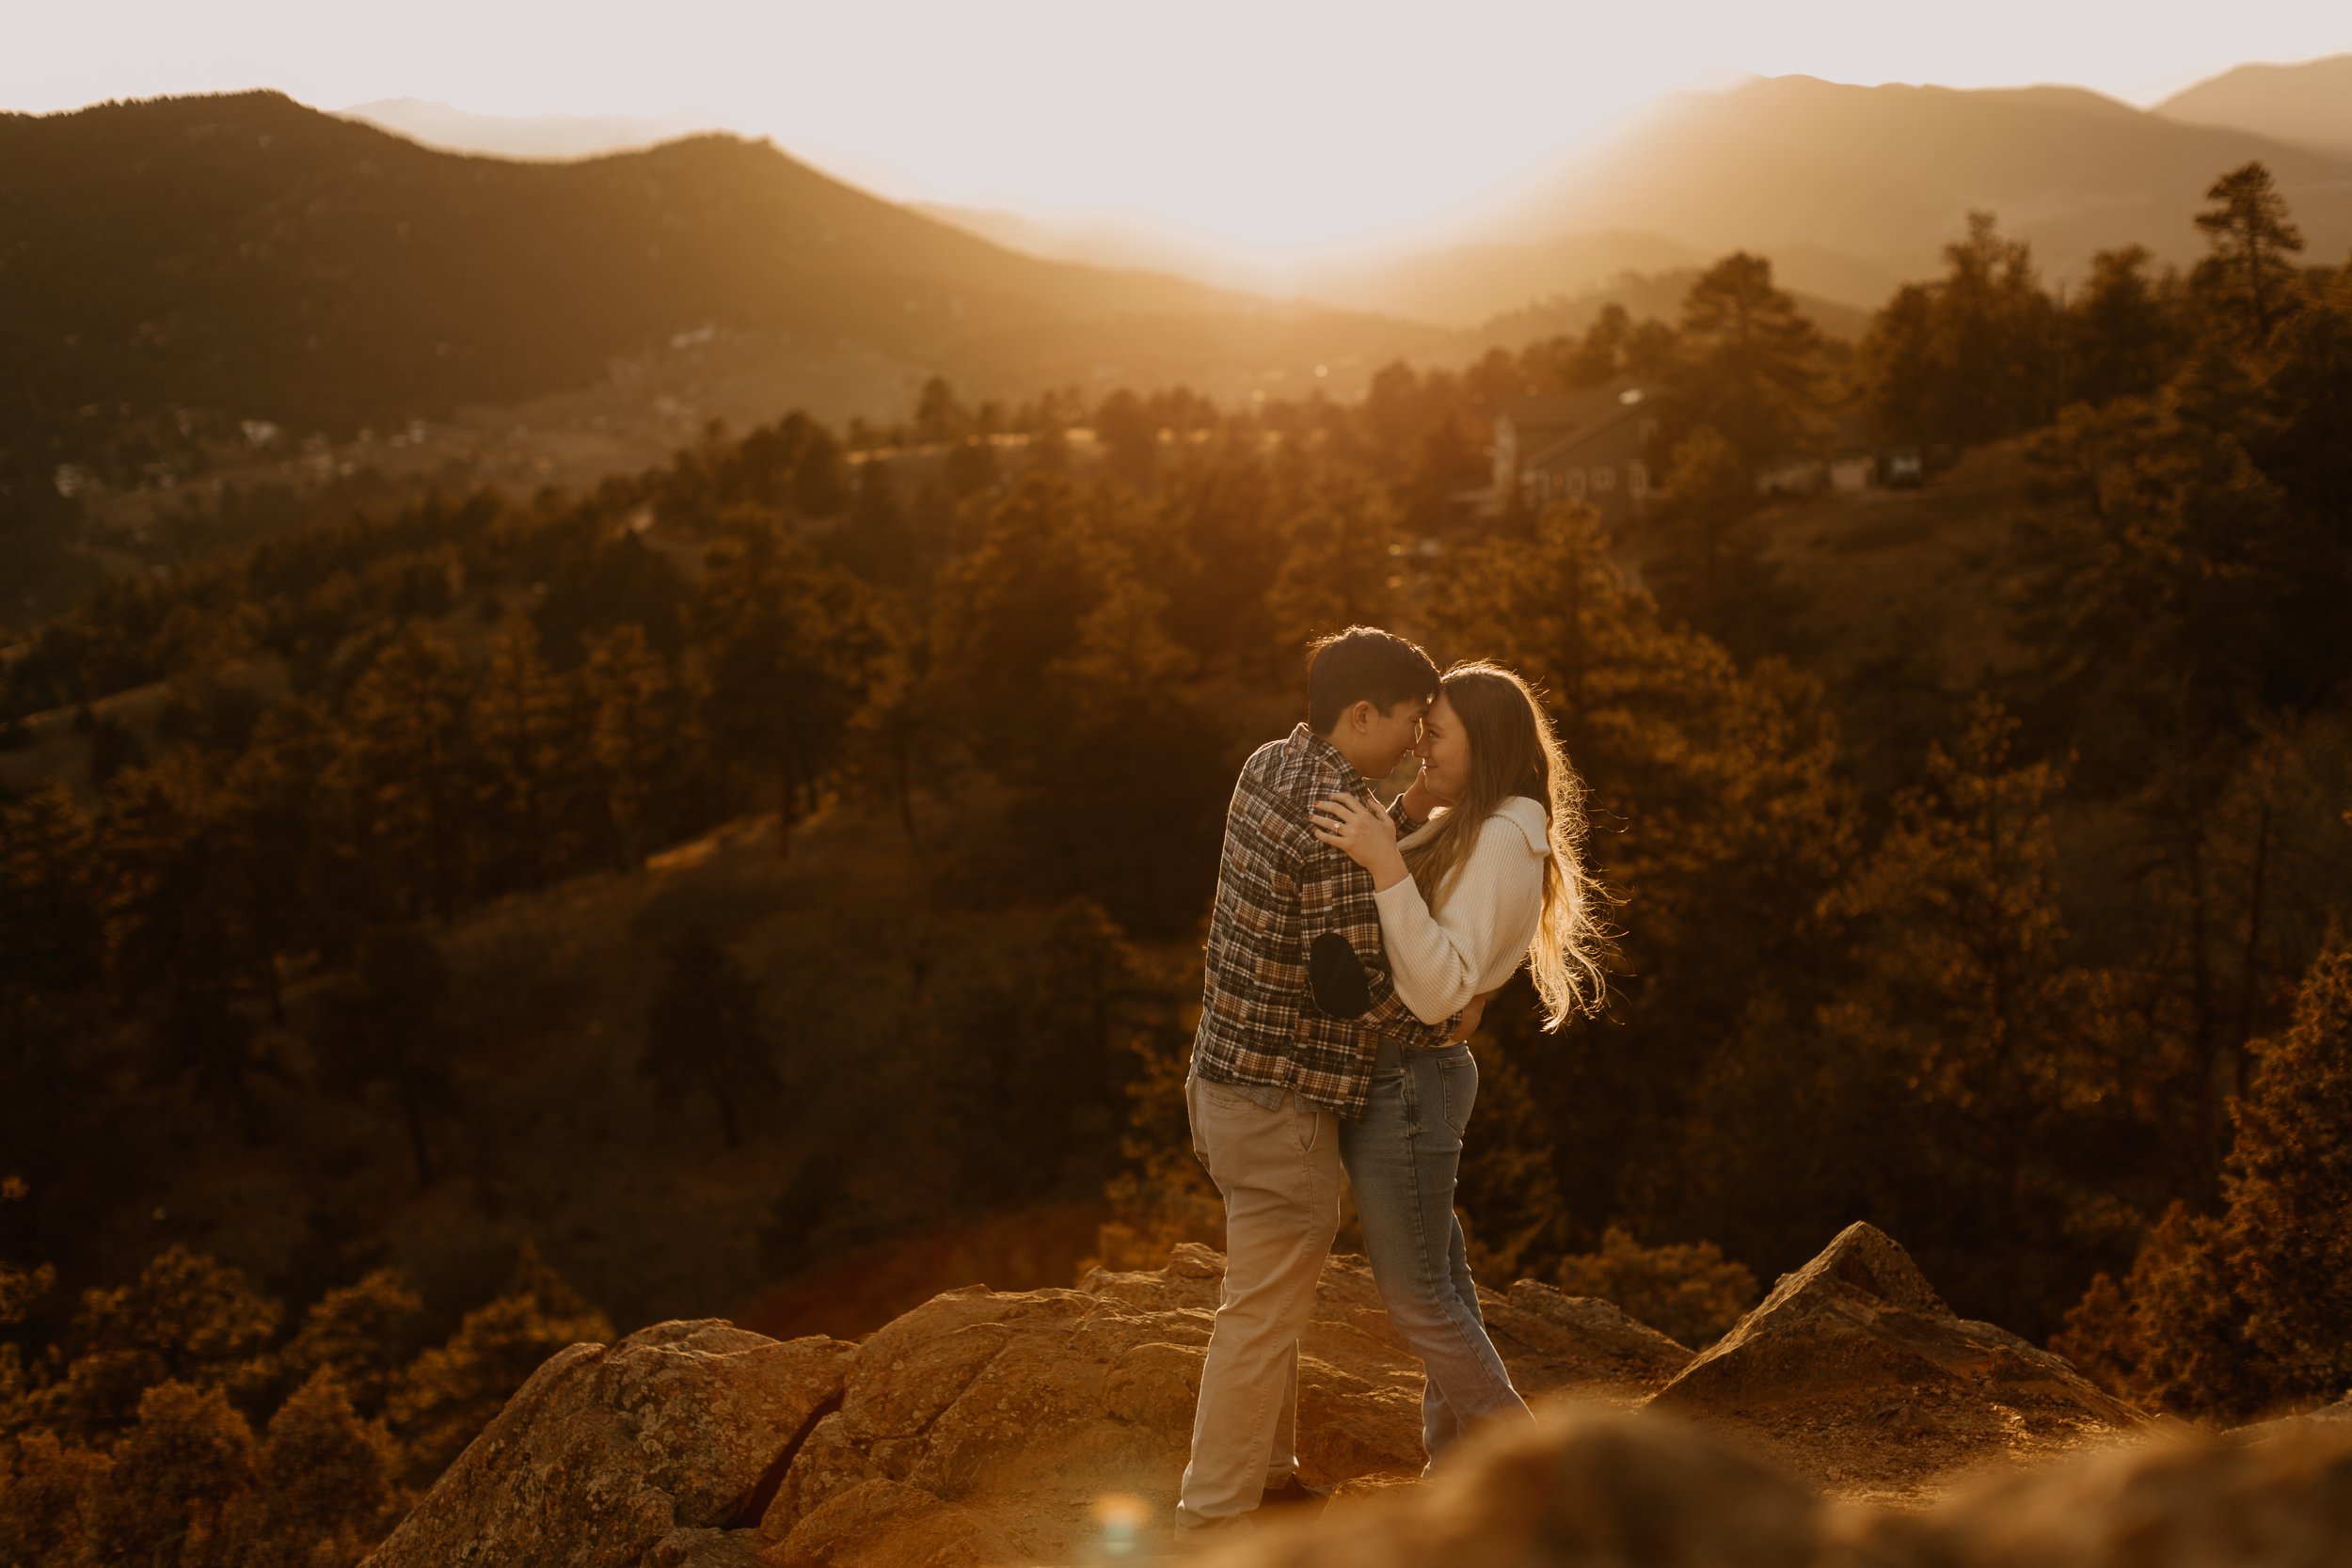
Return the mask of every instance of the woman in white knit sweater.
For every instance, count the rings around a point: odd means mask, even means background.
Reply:
[[[1401,1000],[1426,1023],[1466,1014],[1459,1037],[1474,1029],[1484,1001],[1525,961],[1550,1030],[1597,1005],[1602,988],[1602,896],[1582,869],[1581,787],[1534,692],[1513,672],[1489,664],[1465,664],[1447,672],[1416,749],[1422,768],[1405,802],[1405,816],[1420,825],[1400,841],[1391,818],[1346,797],[1319,801],[1314,831],[1372,874],[1391,976]],[[1432,1462],[1475,1421],[1528,1414],[1484,1327],[1452,1197],[1479,1074],[1468,1043],[1459,1038],[1432,1049],[1379,1048],[1366,1115],[1341,1127],[1341,1148],[1377,1284],[1391,1320],[1425,1364],[1424,1444]]]

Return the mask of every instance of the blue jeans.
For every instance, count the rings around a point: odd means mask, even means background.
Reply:
[[[1425,1449],[1432,1463],[1469,1428],[1486,1418],[1531,1418],[1486,1330],[1453,1202],[1462,1145],[1478,1087],[1477,1065],[1467,1044],[1402,1051],[1391,1042],[1379,1047],[1366,1111],[1359,1120],[1340,1122],[1339,1150],[1351,1184],[1376,1285],[1391,1322],[1424,1365],[1423,1430]]]

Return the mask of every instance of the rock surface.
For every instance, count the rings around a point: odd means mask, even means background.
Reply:
[[[1298,1448],[1305,1478],[1342,1494],[1311,1534],[1266,1533],[1252,1562],[1508,1563],[1713,1564],[1727,1568],[1971,1568],[1998,1561],[2106,1564],[2131,1531],[2122,1513],[2072,1534],[2047,1492],[2002,1493],[2016,1533],[1974,1533],[1961,1514],[1881,1512],[1872,1499],[1933,1500],[1964,1466],[2036,1462],[2143,1431],[2148,1419],[2095,1389],[2064,1362],[1991,1325],[1959,1320],[1891,1239],[1856,1225],[1698,1356],[1608,1306],[1526,1282],[1480,1298],[1500,1350],[1548,1425],[1497,1434],[1436,1484],[1418,1486],[1420,1368],[1391,1326],[1361,1259],[1332,1259],[1300,1355]],[[781,1343],[719,1323],[663,1323],[608,1347],[574,1345],[546,1363],[372,1560],[374,1568],[563,1562],[568,1568],[966,1568],[1120,1560],[1164,1549],[1224,1259],[1186,1245],[1161,1271],[1092,1274],[1073,1290],[946,1292],[853,1345],[821,1338]],[[2280,1551],[2328,1527],[2316,1489],[2352,1461],[2311,1456],[2312,1441],[2352,1442],[2340,1422],[2305,1419],[2262,1440],[2108,1461],[2066,1484],[2117,1512],[2140,1507],[2167,1475],[2211,1510],[2284,1509]],[[2184,1552],[2224,1525],[2177,1519]]]
[[[2134,1442],[1965,1488],[1921,1512],[1828,1501],[1724,1436],[1650,1413],[1557,1410],[1533,1431],[1496,1433],[1466,1453],[1460,1466],[1425,1485],[1337,1504],[1320,1520],[1270,1527],[1209,1561],[1209,1568],[2328,1568],[2352,1560],[2352,1432],[2319,1422],[2254,1444],[2185,1438]]]
[[[1168,1517],[1186,1456],[1199,1375],[1223,1276],[1223,1258],[1206,1247],[1182,1245],[1159,1272],[1094,1272],[1074,1290],[999,1294],[978,1288],[944,1294],[876,1332],[851,1358],[841,1409],[820,1420],[759,1527],[780,1561],[848,1565],[879,1560],[864,1542],[901,1518],[920,1541],[931,1540],[930,1520],[957,1517],[1032,1560],[1063,1560],[1102,1534],[1101,1499],[1122,1496],[1155,1523]],[[1298,1455],[1305,1479],[1321,1485],[1406,1481],[1422,1469],[1419,1364],[1389,1323],[1363,1259],[1341,1257],[1327,1266],[1299,1364]],[[1572,1389],[1629,1405],[1662,1385],[1691,1354],[1611,1307],[1522,1281],[1506,1294],[1482,1292],[1482,1307],[1517,1382],[1532,1396]],[[854,1512],[864,1534],[845,1528],[844,1511]],[[928,1561],[910,1545],[898,1559]]]
[[[2110,1440],[2147,1425],[2147,1418],[2100,1390],[2061,1358],[1994,1325],[1957,1318],[1895,1241],[1857,1222],[1799,1271],[1788,1275],[1721,1340],[1692,1360],[1651,1402],[1657,1408],[1734,1429],[1800,1472],[1852,1495],[1907,1496],[1941,1485],[1956,1471],[1995,1459],[2029,1462]]]
[[[576,1343],[546,1361],[371,1558],[370,1568],[532,1568],[559,1561],[570,1568],[719,1568],[742,1557],[740,1538],[782,1480],[782,1464],[818,1413],[839,1398],[851,1344],[822,1338],[776,1341],[713,1320],[658,1323],[608,1346]]]

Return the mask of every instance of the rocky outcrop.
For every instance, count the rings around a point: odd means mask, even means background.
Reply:
[[[1163,1271],[1092,1274],[1074,1290],[1000,1294],[978,1289],[946,1293],[880,1330],[852,1357],[840,1411],[820,1420],[759,1527],[780,1561],[845,1565],[885,1560],[869,1543],[896,1531],[916,1542],[967,1528],[1033,1560],[1058,1560],[1099,1531],[1103,1497],[1125,1497],[1154,1521],[1167,1518],[1185,1460],[1200,1367],[1222,1282],[1223,1258],[1206,1247],[1182,1245]],[[1387,1320],[1364,1260],[1336,1258],[1327,1268],[1301,1354],[1297,1448],[1305,1478],[1319,1484],[1407,1480],[1422,1468],[1419,1365]],[[1523,1282],[1505,1294],[1482,1293],[1482,1307],[1517,1381],[1533,1395],[1573,1389],[1629,1405],[1664,1383],[1691,1353],[1607,1306]],[[890,1560],[923,1560],[910,1544]]]
[[[731,1568],[748,1561],[746,1528],[763,1513],[815,1418],[839,1400],[852,1345],[821,1338],[779,1342],[715,1320],[656,1324],[609,1346],[574,1344],[544,1363],[369,1560],[370,1568],[526,1568],[562,1561],[569,1568]]]
[[[1273,1525],[1213,1560],[1213,1568],[1608,1568],[1635,1562],[1659,1568],[2317,1568],[2352,1561],[2352,1431],[2316,1422],[2254,1444],[2184,1437],[2131,1443],[1963,1489],[1920,1511],[1829,1501],[1731,1439],[1654,1413],[1561,1410],[1533,1430],[1498,1432],[1429,1483],[1337,1506],[1320,1521]]]
[[[1388,1322],[1362,1259],[1332,1259],[1300,1355],[1298,1449],[1306,1478],[1343,1494],[1311,1534],[1269,1533],[1250,1561],[1302,1563],[1705,1563],[1729,1568],[1966,1568],[2010,1561],[2106,1567],[2131,1531],[2122,1513],[2067,1535],[2062,1508],[2042,1490],[2000,1494],[2011,1534],[1977,1533],[1963,1513],[1880,1512],[1871,1499],[1931,1502],[1965,1465],[2036,1462],[2145,1431],[2147,1419],[2095,1389],[2064,1362],[1992,1325],[1958,1319],[1892,1239],[1856,1225],[1697,1356],[1610,1307],[1522,1281],[1480,1302],[1514,1377],[1547,1418],[1536,1432],[1497,1433],[1430,1486],[1419,1486],[1421,1369]],[[1100,1561],[1164,1549],[1224,1265],[1215,1251],[1186,1245],[1161,1271],[1091,1274],[1074,1289],[999,1293],[979,1287],[943,1293],[853,1346],[823,1338],[780,1343],[717,1323],[660,1324],[609,1347],[575,1345],[546,1363],[372,1560],[377,1568],[563,1562],[568,1568],[966,1568]],[[2303,1542],[2328,1519],[2315,1489],[2347,1465],[2307,1445],[2352,1437],[2334,1420],[2305,1419],[2231,1448],[2153,1450],[2078,1474],[2064,1496],[2128,1511],[2167,1476],[2217,1510],[2282,1508],[2284,1541]],[[2184,1552],[2222,1525],[2178,1519]]]
[[[1224,1275],[1218,1253],[1188,1244],[1157,1272],[1094,1272],[1074,1290],[999,1293],[977,1287],[940,1295],[854,1346],[820,1339],[777,1343],[722,1323],[664,1323],[608,1347],[575,1345],[544,1365],[372,1560],[373,1568],[564,1561],[570,1568],[855,1568],[1069,1560],[1104,1533],[1105,1507],[1148,1535],[1165,1525],[1185,1461],[1199,1374]],[[1298,1449],[1309,1481],[1363,1486],[1408,1480],[1421,1471],[1420,1367],[1390,1324],[1362,1259],[1335,1259],[1327,1269],[1300,1360]],[[1525,1282],[1481,1299],[1499,1347],[1530,1397],[1565,1392],[1629,1407],[1667,1382],[1691,1353],[1609,1306]]]
[[[2061,1358],[1994,1325],[1957,1318],[1897,1243],[1866,1224],[1851,1225],[1804,1267],[1787,1276],[1721,1340],[1692,1360],[1652,1401],[1657,1408],[1739,1430],[1804,1474],[1851,1493],[1911,1492],[1939,1484],[1956,1470],[1995,1458],[2030,1460],[2107,1440],[2146,1425],[2147,1418],[2104,1393]]]

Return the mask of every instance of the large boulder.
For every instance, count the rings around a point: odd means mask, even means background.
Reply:
[[[2258,1440],[2224,1440],[2177,1431],[2029,1473],[1990,1477],[1958,1490],[1925,1513],[1887,1511],[1860,1516],[1851,1534],[1857,1562],[1887,1568],[2330,1568],[2352,1561],[2352,1432],[2331,1421],[2280,1429]]]
[[[1338,1505],[1317,1521],[1275,1521],[1210,1560],[1207,1568],[2331,1568],[2352,1560],[2352,1433],[2332,1423],[2304,1423],[2255,1443],[2175,1434],[2159,1441],[2130,1441],[2033,1470],[1980,1480],[1922,1509],[1824,1502],[1811,1487],[1756,1457],[1752,1449],[1661,1415],[1565,1407],[1547,1412],[1534,1429],[1500,1431],[1471,1444],[1458,1466],[1424,1484]]]
[[[716,1320],[658,1323],[609,1346],[576,1343],[545,1361],[367,1562],[370,1568],[724,1568],[752,1562],[757,1544],[752,1530],[818,1417],[839,1401],[851,1344],[819,1338],[780,1342]]]
[[[1187,1453],[1200,1373],[1223,1279],[1223,1259],[1211,1249],[1186,1244],[1160,1271],[1091,1273],[1075,1290],[998,1294],[979,1288],[945,1293],[874,1333],[850,1360],[841,1408],[818,1421],[760,1523],[777,1562],[847,1568],[871,1560],[883,1536],[901,1541],[895,1560],[928,1561],[960,1529],[1036,1560],[1065,1560],[1102,1536],[1105,1500],[1152,1522],[1168,1518]],[[1303,1475],[1314,1484],[1377,1484],[1407,1481],[1422,1469],[1420,1366],[1388,1321],[1362,1259],[1334,1259],[1326,1270],[1300,1355],[1297,1446]],[[1606,1306],[1528,1284],[1481,1298],[1514,1378],[1534,1395],[1568,1388],[1632,1403],[1667,1380],[1690,1353]]]
[[[1736,1445],[1656,1415],[1567,1402],[1545,1411],[1534,1428],[1502,1429],[1471,1442],[1455,1465],[1427,1483],[1335,1505],[1320,1520],[1273,1520],[1214,1562],[1219,1568],[1809,1568],[1825,1544],[1825,1509],[1813,1490]]]
[[[2099,1443],[2147,1425],[2148,1418],[2098,1389],[2063,1359],[1992,1324],[1958,1318],[1899,1244],[1868,1225],[1856,1223],[1839,1234],[1820,1255],[1788,1276],[1719,1342],[1691,1360],[1651,1401],[1656,1408],[1738,1429],[1803,1473],[1851,1495],[1907,1495],[1940,1484],[1957,1469],[1996,1459],[2029,1461]]]

